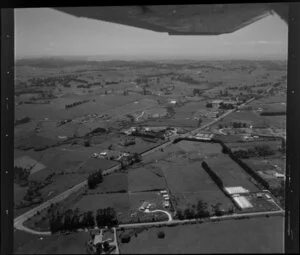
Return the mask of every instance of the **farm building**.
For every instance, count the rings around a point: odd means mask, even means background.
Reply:
[[[249,193],[249,190],[246,189],[242,187],[238,186],[239,187],[226,187],[224,188],[226,192],[230,195],[238,194],[243,193]]]
[[[207,134],[199,133],[194,136],[198,139],[205,140],[211,140],[213,138],[214,134]]]
[[[234,196],[233,199],[236,205],[241,209],[243,209],[252,208],[253,206],[246,197],[242,196]]]
[[[149,202],[145,202],[147,201],[143,202],[142,204],[139,208],[140,211],[142,211],[146,209],[149,205]]]

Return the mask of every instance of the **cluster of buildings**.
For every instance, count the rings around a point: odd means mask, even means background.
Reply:
[[[194,138],[201,140],[208,141],[212,140],[212,139],[214,136],[214,134],[204,133],[199,133],[195,135]]]
[[[94,158],[101,158],[109,160],[110,158],[110,160],[114,160],[118,161],[122,159],[124,157],[129,157],[130,155],[129,153],[123,152],[118,152],[114,151],[112,152],[102,151],[104,152],[97,153],[93,153],[92,156]]]
[[[239,187],[225,187],[224,189],[226,193],[230,196],[237,207],[242,210],[245,209],[252,208],[253,206],[247,198],[247,197],[242,194],[248,194],[249,192],[249,190],[242,188],[244,187],[237,186]]]
[[[167,138],[170,136],[177,134],[177,128],[158,127],[131,127],[128,129],[126,129],[122,131],[122,133],[127,135],[131,135],[134,133],[138,133],[137,135],[143,136],[143,135],[151,137],[162,137]]]
[[[153,209],[154,206],[150,202],[144,201],[141,206],[140,206],[138,210],[141,211],[150,210],[148,209]]]
[[[160,196],[161,194],[164,200],[163,203],[163,207],[165,208],[169,208],[170,206],[170,198],[168,192],[166,190],[162,190],[161,192],[160,190]]]
[[[200,112],[199,110],[197,115],[201,117],[214,118],[215,118],[219,117],[220,113],[218,110],[211,110],[205,109],[201,109]]]

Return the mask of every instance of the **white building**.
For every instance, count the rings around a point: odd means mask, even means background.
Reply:
[[[226,187],[224,188],[226,192],[230,195],[245,193],[249,193],[249,190],[246,189],[240,186],[236,186],[238,187]]]
[[[238,207],[241,209],[243,209],[252,208],[253,206],[245,196],[234,196],[233,199]]]

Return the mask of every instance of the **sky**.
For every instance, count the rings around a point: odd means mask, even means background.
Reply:
[[[48,8],[30,8],[26,9],[15,9],[15,55],[17,59],[31,57],[79,56],[99,56],[103,55],[110,56],[114,59],[122,58],[122,56],[145,59],[150,58],[182,58],[186,59],[190,58],[209,59],[287,59],[288,37],[288,27],[282,19],[275,14],[258,21],[233,33],[215,36],[170,36],[166,33],[160,33],[138,28],[106,22],[84,18],[79,18]]]

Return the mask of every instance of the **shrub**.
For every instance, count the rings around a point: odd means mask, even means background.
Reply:
[[[157,234],[157,236],[159,239],[163,239],[165,237],[165,233],[163,231],[159,231]]]
[[[125,235],[121,238],[121,242],[124,243],[129,243],[131,238],[129,235]]]

